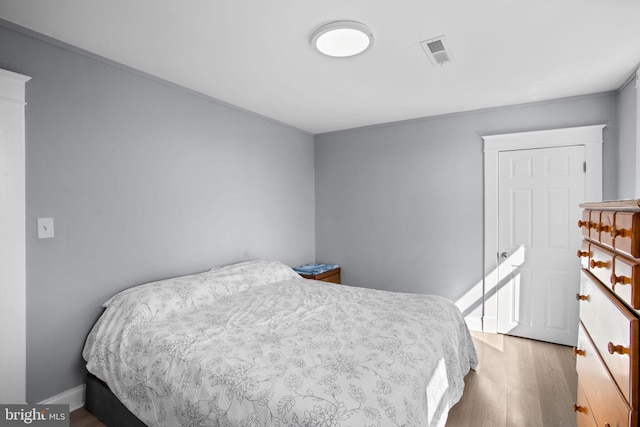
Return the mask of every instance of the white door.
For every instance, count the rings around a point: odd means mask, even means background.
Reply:
[[[499,187],[498,192],[498,277],[505,277],[498,285],[498,332],[518,336],[567,345],[575,345],[577,338],[578,306],[575,302],[575,295],[578,291],[580,265],[576,253],[581,237],[576,222],[580,215],[579,203],[584,202],[585,186],[585,150],[582,145],[553,148],[547,148],[500,152],[498,160]]]

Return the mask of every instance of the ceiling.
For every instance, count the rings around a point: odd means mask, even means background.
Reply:
[[[615,90],[620,87],[640,63],[640,1],[634,0],[457,0],[440,1],[416,0],[180,0],[0,0],[0,18],[152,75],[314,134],[375,124]],[[314,28],[331,20],[355,20],[369,25],[376,37],[373,47],[360,56],[349,58],[324,57],[310,47],[309,39]],[[418,42],[445,34],[447,47],[455,60],[441,66],[432,65]]]

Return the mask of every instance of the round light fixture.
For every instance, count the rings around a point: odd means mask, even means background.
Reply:
[[[321,26],[313,32],[311,39],[312,46],[320,52],[328,56],[335,57],[350,57],[361,53],[367,50],[373,44],[373,35],[370,29],[364,24],[354,21],[334,21]]]

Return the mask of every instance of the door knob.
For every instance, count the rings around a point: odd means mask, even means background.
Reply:
[[[502,252],[500,256],[501,256],[502,259],[504,259],[508,258],[508,253],[506,252]]]

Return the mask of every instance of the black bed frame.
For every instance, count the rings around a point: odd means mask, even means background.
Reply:
[[[87,373],[86,384],[85,405],[85,409],[92,414],[108,427],[147,427],[144,423],[125,407],[111,391],[106,383],[90,373]]]

